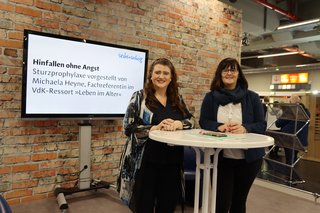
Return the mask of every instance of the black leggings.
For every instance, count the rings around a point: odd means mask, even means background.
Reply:
[[[245,159],[239,159],[241,160],[225,158],[221,157],[219,160],[218,165],[217,193],[216,206],[216,213],[246,213],[246,202],[249,191],[251,187],[256,176],[260,170],[262,162],[262,159],[260,159],[251,163],[247,163]]]

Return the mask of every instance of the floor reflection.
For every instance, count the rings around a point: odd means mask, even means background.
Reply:
[[[320,194],[320,162],[313,161],[302,159],[296,164],[294,168],[296,172],[300,177],[302,179],[305,181],[304,183],[290,184],[287,182],[278,178],[276,178],[263,171],[268,171],[269,168],[274,167],[268,162],[264,161],[262,167],[262,171],[258,174],[258,178],[259,178],[286,185],[303,190],[313,193],[315,193]],[[273,155],[268,157],[277,161],[283,162],[285,161],[284,152],[281,148],[278,153],[278,156]],[[279,176],[284,179],[285,179],[285,176]],[[278,169],[281,170],[280,166]]]

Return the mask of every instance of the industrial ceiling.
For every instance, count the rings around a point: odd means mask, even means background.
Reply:
[[[243,28],[241,56],[241,64],[245,73],[269,72],[286,71],[315,70],[320,70],[320,0],[219,0],[241,10],[242,10],[243,20]]]

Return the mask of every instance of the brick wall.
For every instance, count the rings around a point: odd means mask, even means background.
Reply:
[[[20,119],[23,40],[23,30],[27,29],[99,41],[148,49],[150,61],[161,56],[170,58],[174,63],[178,71],[181,91],[190,109],[198,120],[200,107],[203,96],[209,89],[209,85],[218,62],[225,57],[240,57],[241,12],[227,6],[216,0],[146,0],[142,1],[134,0],[53,0],[49,1],[31,0],[5,0],[0,2],[0,191],[11,204],[44,198],[53,195],[54,186],[58,183],[64,186],[73,186],[77,177],[70,174],[78,170],[79,143],[78,138],[79,130],[78,121],[70,120],[24,120]],[[122,129],[122,120],[101,120],[92,122],[92,177],[111,182],[115,182],[118,171],[118,165],[121,152],[125,139]]]

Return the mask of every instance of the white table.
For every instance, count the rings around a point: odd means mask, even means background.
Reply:
[[[199,209],[200,173],[200,169],[204,169],[202,204],[202,213],[215,213],[216,201],[217,168],[218,162],[218,155],[222,149],[231,148],[243,148],[241,149],[253,148],[266,147],[274,144],[274,139],[269,136],[251,133],[243,134],[227,134],[227,137],[216,137],[203,135],[199,134],[200,129],[192,129],[190,130],[168,131],[163,131],[157,130],[149,132],[149,137],[154,140],[174,145],[186,146],[190,146],[196,151],[196,169],[195,190],[194,213],[198,213]],[[200,150],[203,150],[204,154],[204,160],[202,164],[200,161]],[[210,185],[210,171],[213,170],[212,177],[212,182]],[[212,154],[214,156],[212,162],[211,159]],[[208,201],[211,195],[211,202]],[[211,193],[209,192],[211,187]]]

